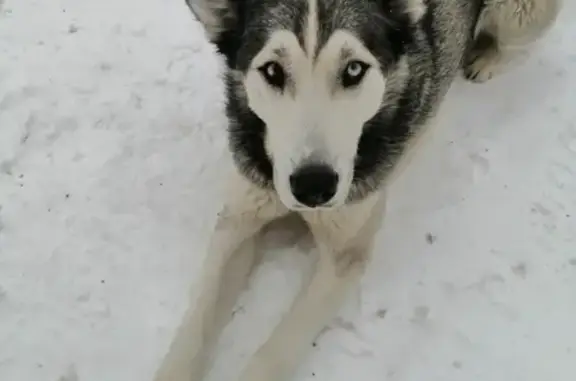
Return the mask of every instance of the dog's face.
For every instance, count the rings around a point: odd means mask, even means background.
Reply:
[[[264,46],[253,59],[243,79],[249,107],[266,125],[266,150],[273,164],[274,185],[282,201],[290,208],[331,207],[341,204],[346,200],[352,180],[357,146],[364,124],[379,111],[385,89],[386,79],[378,61],[366,48],[358,38],[346,31],[336,31],[325,41],[319,41],[316,20],[310,15],[301,39],[291,31],[281,30],[273,32]]]
[[[231,119],[230,136],[233,151],[241,168],[249,177],[263,185],[273,185],[283,203],[292,210],[339,207],[352,197],[374,173],[362,173],[363,161],[371,160],[372,171],[379,171],[376,157],[362,157],[362,154],[378,156],[378,152],[367,152],[374,143],[369,141],[360,142],[372,123],[381,116],[383,107],[392,99],[396,100],[406,81],[407,69],[402,60],[403,46],[409,43],[411,24],[425,12],[420,0],[371,0],[367,1],[343,0],[266,0],[262,1],[220,0],[187,0],[190,7],[205,27],[211,39],[225,56],[229,67],[228,80],[228,114]]]

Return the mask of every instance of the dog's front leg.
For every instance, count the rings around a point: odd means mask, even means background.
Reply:
[[[380,195],[375,195],[361,203],[343,207],[336,211],[330,211],[303,213],[303,216],[309,225],[316,241],[319,255],[315,270],[309,284],[303,288],[295,300],[290,310],[273,332],[271,336],[258,350],[241,376],[240,381],[286,381],[308,352],[312,342],[322,329],[338,312],[350,289],[358,283],[369,259],[374,235],[380,225],[381,216],[384,208],[383,199]]]
[[[201,381],[211,361],[212,351],[239,293],[238,286],[244,284],[244,279],[237,279],[236,269],[242,273],[242,277],[247,277],[254,255],[246,251],[253,250],[252,244],[255,236],[265,224],[287,212],[274,194],[256,187],[242,178],[237,178],[231,185],[229,195],[225,201],[225,205],[217,220],[214,234],[210,241],[208,252],[201,271],[200,283],[195,284],[190,296],[197,295],[196,299],[191,301],[168,352],[155,376],[155,381]],[[233,262],[235,267],[230,266]]]

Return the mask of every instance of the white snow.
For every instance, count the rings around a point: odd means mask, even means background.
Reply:
[[[222,86],[218,79],[219,62],[182,0],[6,0],[0,15],[0,381],[150,381],[187,303],[188,286],[197,273],[220,201],[221,167],[230,163],[225,149]],[[531,381],[576,379],[576,48],[576,3],[567,0],[561,20],[523,65],[482,86],[458,81],[445,102],[436,131],[391,190],[388,215],[371,266],[360,289],[318,341],[294,380],[367,381]],[[224,336],[210,381],[234,381],[234,375],[279,318],[310,262],[302,245],[277,246],[269,236],[267,257]]]

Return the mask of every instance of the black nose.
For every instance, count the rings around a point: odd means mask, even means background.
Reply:
[[[338,176],[336,172],[328,166],[315,164],[302,167],[292,174],[289,179],[292,193],[297,201],[308,207],[315,207],[325,204],[333,198],[336,193],[338,182]]]

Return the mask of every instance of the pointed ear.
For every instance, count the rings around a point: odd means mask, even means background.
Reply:
[[[237,2],[228,0],[186,0],[186,2],[191,11],[199,22],[203,25],[209,39],[213,42],[218,39],[220,34],[230,28],[235,27],[237,16],[235,6]]]
[[[229,62],[229,64],[233,64],[239,46],[242,29],[241,22],[243,7],[246,0],[185,0],[191,11],[203,27],[209,40],[216,45],[218,52],[224,55]]]

